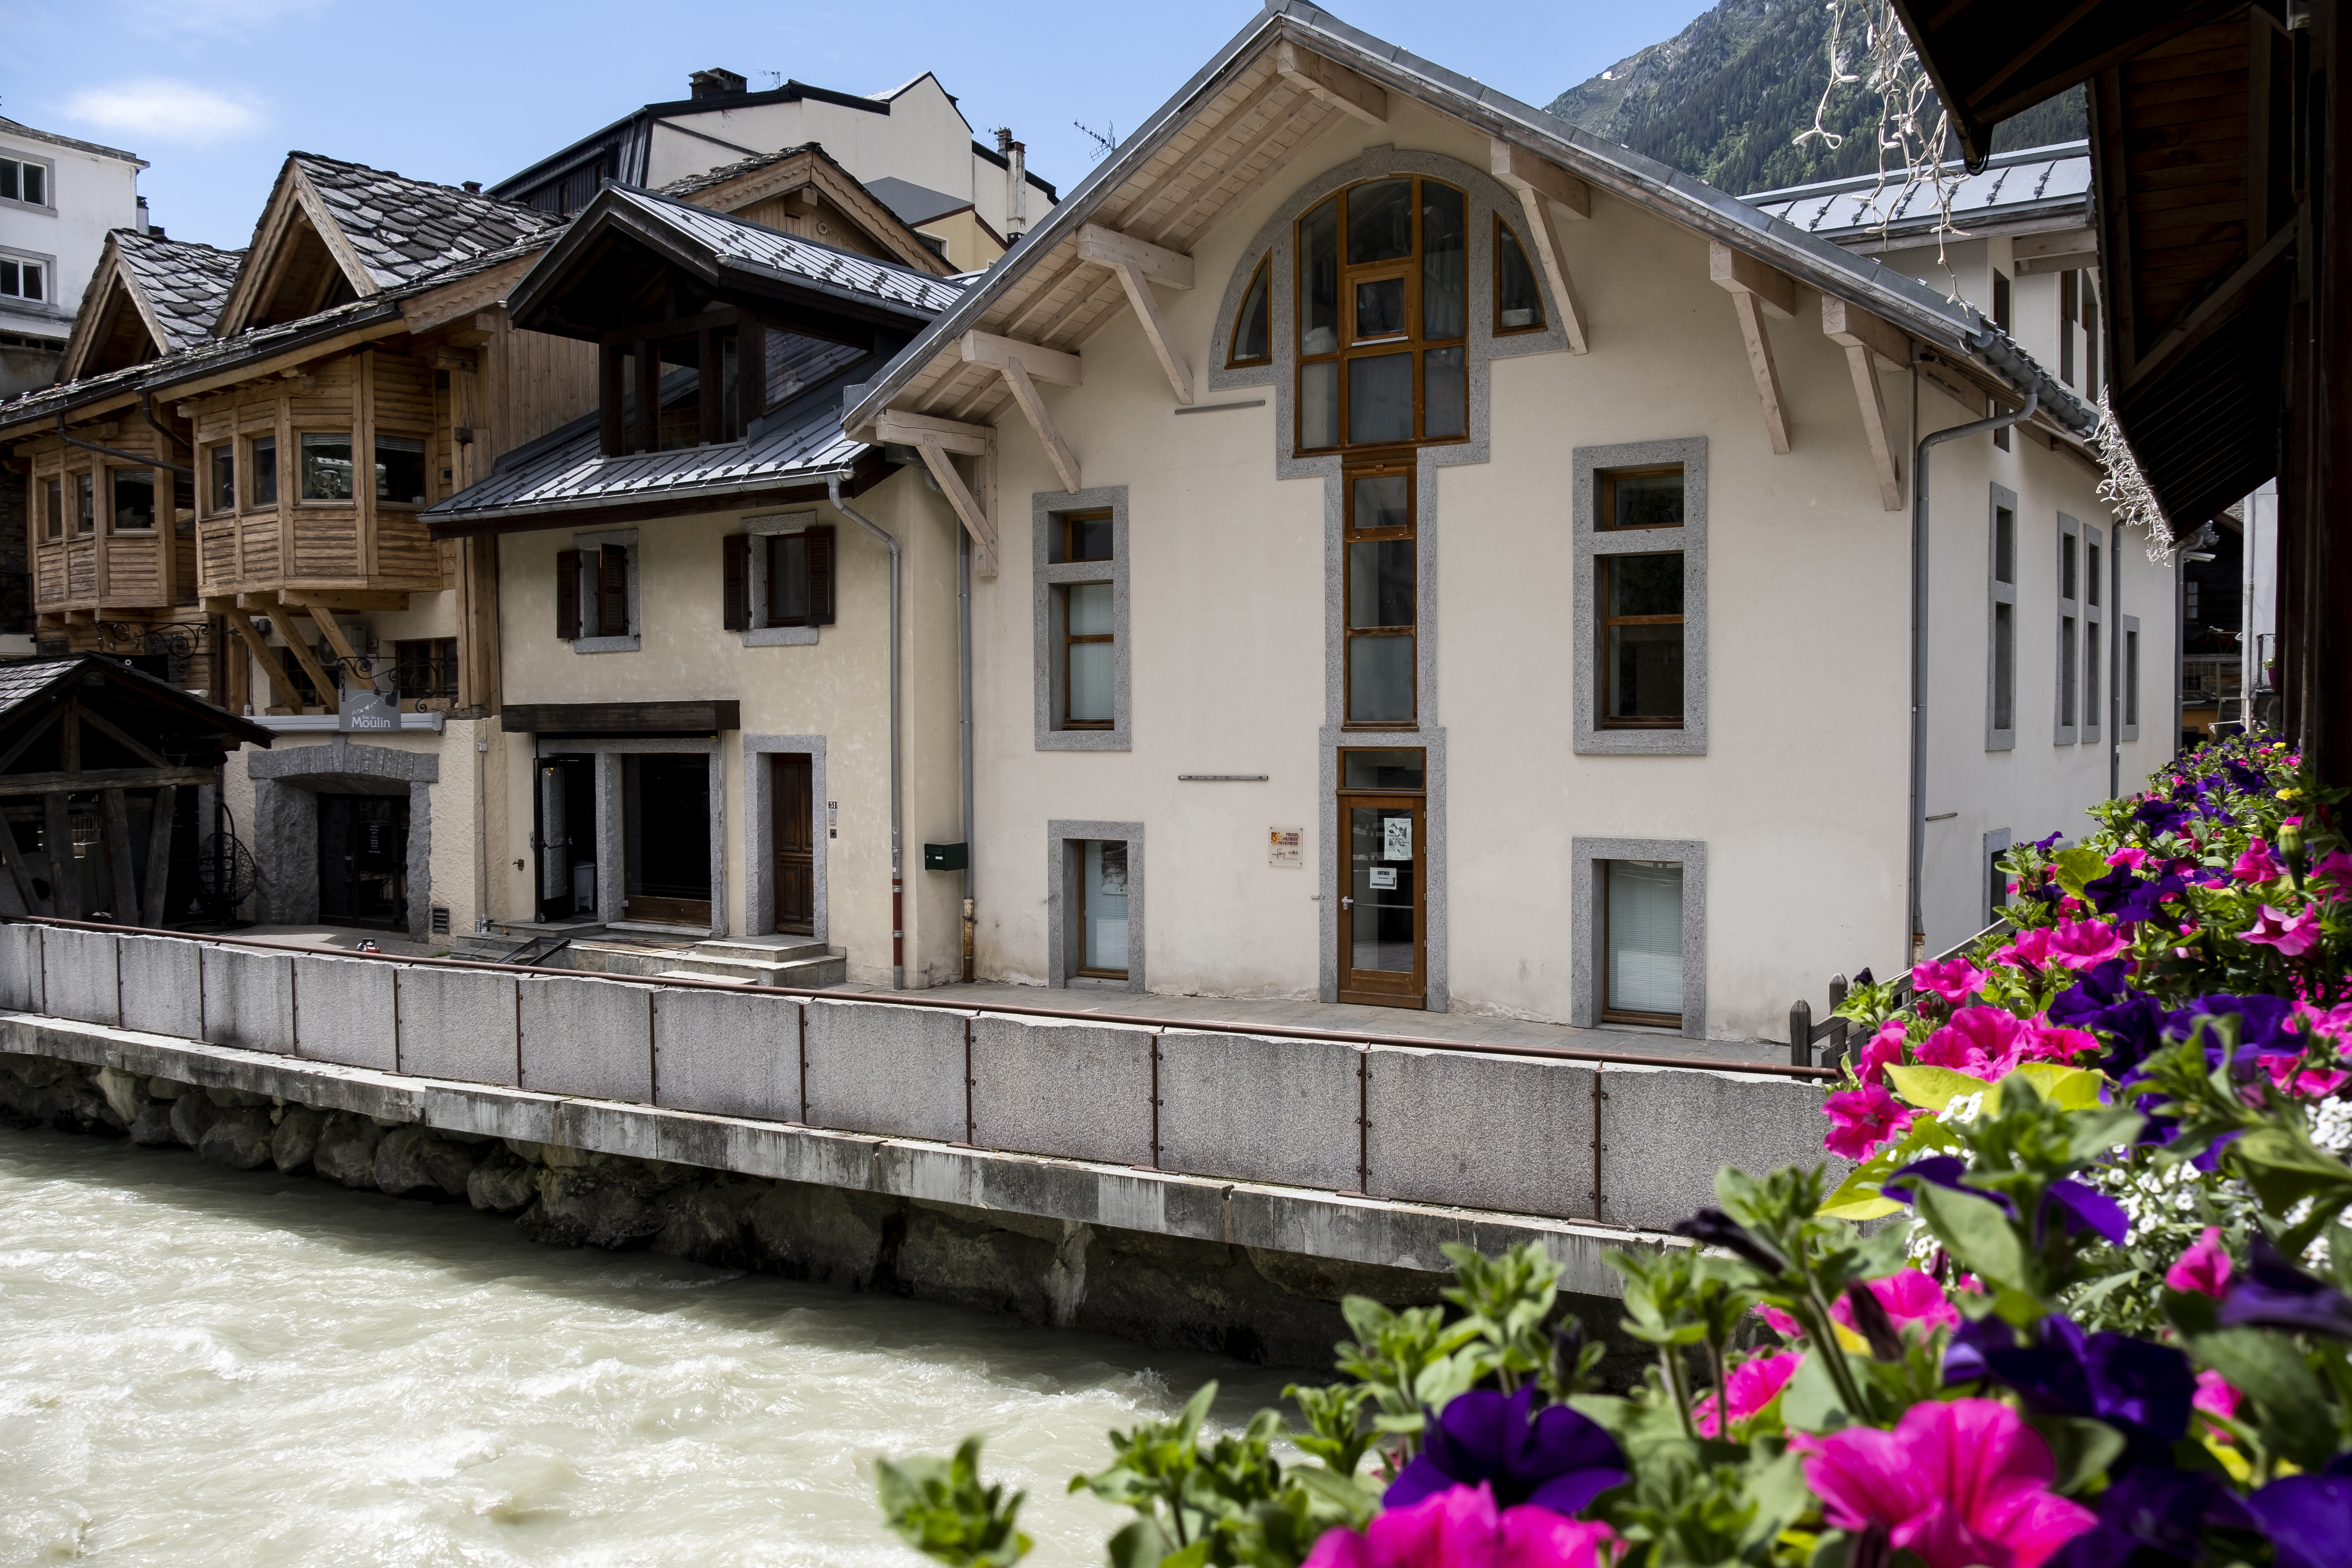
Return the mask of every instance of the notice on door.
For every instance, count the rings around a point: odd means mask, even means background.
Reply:
[[[1398,869],[1391,866],[1368,868],[1369,886],[1375,890],[1395,890],[1398,886]]]
[[[1303,869],[1303,828],[1276,826],[1269,829],[1269,866],[1273,868]]]
[[[1383,818],[1383,843],[1382,858],[1391,861],[1410,862],[1413,858],[1412,817],[1401,815]]]

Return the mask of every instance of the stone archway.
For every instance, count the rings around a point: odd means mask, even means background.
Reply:
[[[349,743],[340,733],[328,743],[247,753],[247,766],[255,789],[250,847],[259,873],[255,918],[265,923],[304,923],[320,918],[320,896],[318,865],[318,797],[321,793],[404,796],[410,804],[407,850],[407,918],[409,937],[422,942],[430,938],[431,795],[438,773],[438,754]]]

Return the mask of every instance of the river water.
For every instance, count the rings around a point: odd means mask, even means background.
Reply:
[[[966,1431],[988,1430],[987,1474],[1030,1492],[1022,1521],[1039,1543],[1031,1564],[1094,1563],[1126,1514],[1062,1489],[1075,1471],[1100,1468],[1105,1428],[1171,1414],[1203,1378],[1223,1379],[1218,1415],[1238,1422],[1288,1381],[1281,1373],[888,1298],[857,1296],[641,1255],[560,1250],[525,1243],[507,1222],[461,1205],[432,1206],[62,1133],[0,1131],[0,1565],[87,1558],[131,1565],[519,1564],[920,1564],[882,1528],[873,1500],[874,1455],[949,1451]]]

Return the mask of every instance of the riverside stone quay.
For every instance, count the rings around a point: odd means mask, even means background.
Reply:
[[[1605,1246],[1682,1246],[1664,1230],[1708,1199],[1716,1169],[1818,1160],[1819,1083],[1803,1068],[1668,1066],[1433,1044],[1255,1034],[664,979],[630,983],[545,968],[292,951],[250,942],[22,920],[0,925],[0,1107],[22,1119],[156,1144],[186,1144],[221,1164],[276,1168],[517,1214],[526,1235],[554,1243],[656,1249],[856,1289],[913,1295],[1164,1343],[1288,1363],[1318,1359],[1337,1332],[1342,1294],[1434,1300],[1450,1240],[1490,1250],[1532,1238],[1567,1267],[1564,1288],[1592,1297],[1617,1293]]]

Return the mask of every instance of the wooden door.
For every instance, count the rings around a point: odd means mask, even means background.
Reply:
[[[806,753],[772,753],[772,826],[774,928],[779,933],[814,934],[814,823],[812,756]]]
[[[1339,1001],[1418,1008],[1424,1005],[1425,883],[1422,801],[1420,797],[1344,794],[1339,796]]]

